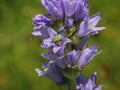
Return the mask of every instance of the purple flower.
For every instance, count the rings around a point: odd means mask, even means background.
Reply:
[[[36,68],[35,70],[38,74],[38,76],[45,76],[49,78],[55,82],[58,83],[62,83],[64,81],[64,77],[61,72],[61,70],[57,67],[55,63],[51,61],[51,62],[48,63],[50,64],[43,63],[43,67],[44,71],[39,70],[41,69]]]
[[[64,55],[64,49],[66,48],[66,44],[71,42],[71,40],[67,38],[62,37],[62,36],[60,33],[58,36],[56,32],[56,34],[52,34],[52,31],[50,35],[52,36],[50,38],[46,39],[44,39],[41,45],[41,47],[47,49],[51,50],[52,48],[52,50],[55,54],[59,54],[60,56]]]
[[[69,65],[73,67],[77,66],[76,65],[81,69],[83,69],[94,57],[100,53],[101,52],[97,52],[98,46],[97,44],[89,48],[85,48],[82,52],[82,50],[76,50],[78,51],[74,50],[69,52],[65,55],[63,54],[59,55],[54,53],[55,52],[50,52],[46,54],[42,54],[43,57],[49,60],[56,62],[59,67],[63,69],[68,68],[68,64]]]
[[[75,13],[77,9],[80,4],[80,2],[81,4],[83,0],[62,0],[64,13],[66,14],[64,15],[69,17]]]
[[[41,30],[40,31],[36,31],[32,32],[32,35],[36,36],[40,36],[44,39],[46,39],[51,38],[57,34],[51,27],[44,27],[46,28],[41,28]]]
[[[63,11],[61,6],[62,0],[41,0],[41,1],[43,5],[47,11],[52,17],[56,19],[57,18],[63,18]]]
[[[95,45],[89,48],[85,48],[82,53],[78,61],[78,64],[80,68],[84,68],[96,55],[98,55],[99,52],[97,53],[98,45],[96,43]]]
[[[33,25],[36,26],[32,29],[36,30],[39,30],[46,27],[48,25],[52,25],[54,22],[46,16],[41,14],[39,14],[34,17],[36,18],[33,18]]]
[[[76,20],[74,21],[85,20],[89,17],[88,1],[88,0],[83,0],[78,7],[75,13],[74,19]]]
[[[88,80],[85,78],[84,74],[81,73],[77,80],[77,89],[75,90],[102,90],[103,86],[104,85],[98,85],[97,87],[96,83],[96,79],[97,73],[95,71]]]
[[[100,20],[101,19],[99,14],[96,14],[90,17],[90,18],[86,20],[81,23],[78,31],[78,36],[81,37],[86,36],[90,34],[97,34],[98,32],[99,31],[105,29],[105,27],[96,27],[96,26]]]

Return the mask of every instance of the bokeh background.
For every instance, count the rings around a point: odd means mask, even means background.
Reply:
[[[34,69],[37,67],[41,68],[41,62],[46,60],[41,57],[40,54],[44,51],[40,46],[40,39],[38,38],[31,40],[31,34],[33,26],[32,23],[32,19],[36,14],[41,13],[45,14],[46,13],[40,2],[40,0],[0,0],[0,90],[59,90],[56,84],[47,78],[43,77],[38,77],[37,74]],[[84,72],[86,76],[90,76],[94,71],[98,71],[98,76],[97,83],[106,85],[107,86],[103,89],[106,90],[120,90],[120,0],[89,0],[89,4],[90,12],[91,15],[97,13],[97,12],[101,12],[102,19],[98,26],[104,26],[108,29],[100,32],[99,35],[93,36],[90,40],[90,45],[95,44],[93,43],[98,43],[100,47],[98,48],[104,50],[102,54],[97,56],[84,70]]]

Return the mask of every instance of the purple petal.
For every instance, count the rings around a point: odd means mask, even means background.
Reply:
[[[44,15],[40,14],[39,14],[34,17],[36,18],[33,18],[33,24],[36,25],[37,25],[41,22],[43,22],[49,25],[53,24],[53,21]]]
[[[92,30],[88,30],[88,21],[85,21],[81,22],[81,23],[79,27],[78,33],[77,33],[79,37],[82,37],[87,35],[92,32],[94,32]]]
[[[36,31],[37,30],[41,30],[41,29],[46,27],[46,24],[42,22],[39,22],[39,24],[35,25],[36,26],[32,29]]]
[[[95,27],[91,29],[94,31],[99,31],[107,28],[103,27]]]
[[[51,38],[47,39],[44,39],[41,45],[42,48],[49,49],[55,44],[51,43],[52,42]]]
[[[62,56],[63,57],[59,57],[59,58],[56,62],[59,67],[63,69],[67,68],[67,64],[66,59]]]
[[[74,20],[71,18],[66,18],[65,21],[65,26],[68,28],[72,27],[73,25]]]
[[[48,35],[49,33],[50,38],[53,38],[56,34],[57,36],[57,32],[54,32],[56,31],[51,28],[49,26],[47,29],[48,31]]]
[[[74,14],[82,0],[63,0],[64,9],[65,13],[65,15],[69,17],[70,16]]]
[[[70,52],[67,54],[67,60],[69,64],[73,66],[77,64],[78,57],[79,57],[81,53],[79,52],[81,51],[76,51],[74,50]]]
[[[89,48],[86,48],[83,52],[78,62],[80,68],[84,68],[96,55],[97,53],[98,45],[97,44]]]
[[[46,53],[48,54],[42,54],[43,57],[47,59],[52,61],[56,61],[57,60],[57,56],[53,53],[51,52]]]
[[[78,7],[75,13],[75,21],[82,20],[80,19],[84,20],[88,18],[89,14],[88,4],[87,0],[83,0]]]
[[[45,64],[44,72],[43,72],[39,69],[37,68],[35,69],[39,76],[45,76],[49,78],[54,81],[54,82],[59,83],[63,82],[64,78],[63,74],[62,74],[60,69],[57,67],[55,63],[51,61],[51,63],[50,61],[48,65],[47,63],[47,67]]]
[[[59,0],[58,1],[57,3],[55,0],[41,0],[42,3],[45,8],[50,15],[51,13],[51,17],[52,16],[55,18],[63,18],[63,12],[61,6],[60,7],[61,1]]]
[[[88,20],[89,27],[95,27],[99,22],[101,18],[100,19],[100,14],[98,13],[90,17],[89,22]]]
[[[38,74],[38,76],[43,76],[44,74],[44,72],[37,68],[35,70]]]
[[[41,36],[43,35],[39,32],[41,31],[36,31],[32,32],[32,35],[37,36]]]
[[[61,47],[57,46],[56,45],[53,49],[53,52],[56,53],[60,50]]]

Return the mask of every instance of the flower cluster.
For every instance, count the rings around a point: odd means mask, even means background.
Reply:
[[[39,76],[44,76],[48,77],[58,84],[65,83],[66,79],[75,80],[76,82],[76,89],[70,89],[73,90],[101,90],[103,86],[96,86],[95,82],[96,78],[96,73],[95,73],[87,80],[85,79],[83,74],[81,74],[81,73],[83,69],[94,57],[100,53],[102,52],[98,50],[98,45],[96,44],[92,46],[89,47],[88,43],[88,39],[89,39],[91,35],[98,34],[98,31],[105,29],[105,27],[96,27],[100,20],[100,14],[98,13],[92,16],[89,16],[88,1],[86,0],[41,0],[42,4],[48,13],[46,15],[40,14],[36,15],[34,19],[33,17],[34,32],[32,32],[32,35],[40,37],[43,39],[41,45],[41,47],[48,50],[47,54],[46,52],[41,55],[48,60],[49,60],[49,64],[44,62],[42,64],[44,71],[41,71],[41,70],[37,68],[35,69]]]

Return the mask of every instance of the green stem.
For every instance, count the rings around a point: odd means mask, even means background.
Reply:
[[[63,84],[59,84],[60,90],[76,90],[76,80],[70,79],[66,79],[66,80]]]

